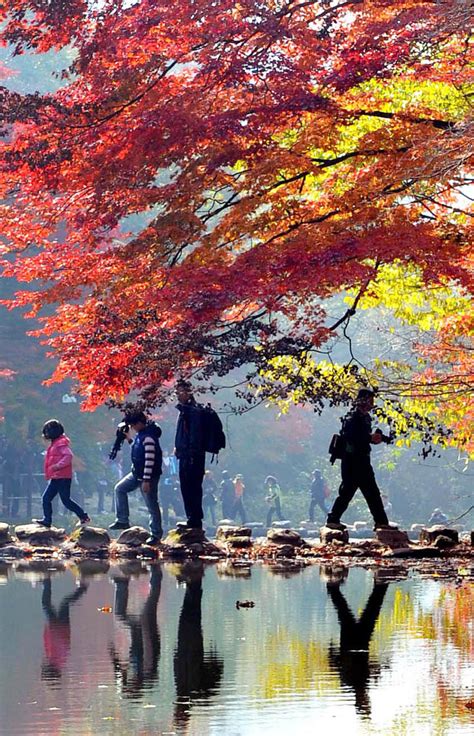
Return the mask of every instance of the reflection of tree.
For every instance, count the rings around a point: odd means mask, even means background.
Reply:
[[[379,674],[380,668],[378,664],[371,661],[369,657],[369,645],[388,587],[387,583],[382,584],[375,582],[371,593],[364,609],[358,620],[354,616],[341,592],[339,583],[328,583],[327,588],[329,596],[337,612],[340,625],[340,647],[338,653],[331,642],[329,650],[329,659],[331,663],[339,672],[342,684],[349,687],[354,691],[357,711],[365,715],[370,715],[370,702],[368,696],[368,689],[369,681]]]
[[[174,669],[177,699],[175,709],[175,722],[177,729],[184,731],[189,720],[192,701],[210,698],[218,689],[223,673],[223,661],[212,648],[208,651],[204,650],[203,636],[201,618],[202,580],[204,573],[204,566],[202,562],[183,565],[177,578],[186,584],[186,588],[178,626],[177,644],[174,655]]]
[[[70,607],[82,597],[87,590],[87,586],[83,583],[72,593],[64,597],[59,607],[55,608],[52,603],[52,594],[51,579],[48,577],[43,580],[42,607],[46,617],[46,623],[43,636],[45,659],[42,668],[42,679],[55,682],[60,678],[70,652],[71,631],[70,616]]]
[[[127,612],[128,607],[129,583],[130,577],[115,579],[115,614],[130,630],[131,640],[128,663],[122,663],[114,646],[110,645],[109,650],[115,670],[120,679],[123,694],[131,698],[140,697],[144,689],[153,685],[158,676],[158,665],[160,654],[160,638],[157,620],[157,607],[161,591],[162,573],[161,566],[154,565],[151,572],[149,593],[140,614],[131,614]]]

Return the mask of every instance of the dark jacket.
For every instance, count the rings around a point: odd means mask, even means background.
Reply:
[[[160,446],[159,439],[162,433],[161,428],[153,422],[149,422],[146,427],[135,436],[131,449],[132,469],[134,476],[141,480],[149,480],[160,476],[162,471],[162,451]]]
[[[175,444],[175,454],[178,459],[194,457],[198,455],[205,454],[204,422],[203,409],[196,403],[194,399],[190,399],[186,404],[178,404],[177,407],[179,414],[176,431]]]
[[[354,457],[366,457],[370,455],[371,451],[371,442],[372,426],[370,414],[363,413],[357,408],[353,408],[344,418],[341,433],[345,442],[345,453]]]

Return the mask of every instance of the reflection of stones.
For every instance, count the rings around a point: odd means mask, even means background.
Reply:
[[[21,542],[25,542],[33,546],[57,546],[66,539],[66,534],[64,529],[53,527],[49,528],[41,527],[36,524],[28,524],[15,527],[15,533],[17,537]]]
[[[374,579],[375,583],[379,584],[397,581],[401,580],[405,580],[408,576],[408,570],[406,567],[394,566],[388,567],[378,567],[374,572]]]
[[[30,574],[39,575],[37,579],[41,579],[45,574],[48,578],[55,574],[64,572],[66,568],[64,561],[54,560],[38,560],[32,559],[32,560],[21,562],[16,565],[15,572],[25,576]]]
[[[265,564],[265,569],[269,571],[270,573],[281,577],[288,578],[292,577],[300,573],[309,563],[289,559],[284,562],[281,561],[276,563],[272,562]]]
[[[101,548],[107,548],[111,541],[110,536],[106,530],[99,528],[88,526],[77,529],[70,536],[70,541],[74,543],[79,548],[87,550],[97,550]]]
[[[384,546],[394,548],[407,547],[409,544],[409,539],[406,532],[396,529],[376,529],[375,536],[377,541]]]
[[[10,533],[10,529],[9,524],[0,522],[0,547],[12,543],[12,537]]]
[[[347,529],[342,530],[336,529],[331,529],[328,527],[324,526],[320,528],[320,541],[324,544],[328,544],[336,541],[343,543],[349,543],[349,533]]]
[[[119,544],[134,547],[140,546],[146,542],[146,540],[150,535],[148,531],[142,527],[138,526],[133,526],[128,529],[123,530],[117,539],[117,544]]]
[[[124,579],[128,579],[132,577],[137,577],[148,573],[148,568],[142,561],[134,559],[110,567],[110,575],[115,580]]]
[[[95,576],[106,575],[110,566],[108,561],[88,558],[89,559],[80,560],[76,562],[77,569],[81,578],[93,577]]]
[[[421,530],[419,539],[421,543],[430,544],[436,543],[437,537],[445,537],[451,540],[451,546],[459,543],[459,534],[457,530],[449,528],[443,525],[435,525],[428,528],[424,528]]]
[[[238,563],[226,560],[226,561],[219,561],[216,568],[218,576],[222,577],[241,578],[251,578],[251,563]]]
[[[332,565],[321,565],[319,572],[321,580],[329,584],[339,584],[343,583],[346,579],[348,575],[348,568],[344,566],[334,564]]]
[[[9,563],[4,561],[0,561],[0,581],[2,582],[8,579],[10,571],[11,571],[11,563]]]
[[[15,559],[22,558],[26,556],[25,550],[23,547],[13,544],[11,545],[7,545],[3,547],[0,547],[0,557],[8,559]]]

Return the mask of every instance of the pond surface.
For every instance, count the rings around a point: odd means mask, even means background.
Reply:
[[[243,736],[328,733],[354,735],[384,734],[453,735],[474,734],[474,593],[472,584],[422,578],[413,573],[395,581],[389,572],[310,566],[293,575],[271,566],[236,567],[224,562],[212,565],[196,562],[147,565],[135,561],[119,565],[89,561],[65,567],[62,563],[0,564],[0,733],[10,736],[76,734],[150,735],[173,734]],[[254,606],[236,608],[236,602],[254,602]]]

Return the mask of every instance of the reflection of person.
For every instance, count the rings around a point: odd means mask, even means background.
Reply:
[[[382,584],[374,582],[373,588],[362,614],[357,620],[349,607],[345,598],[341,592],[339,583],[327,583],[328,594],[336,610],[340,626],[340,647],[338,653],[331,642],[329,653],[329,660],[333,667],[338,670],[341,680],[341,684],[350,688],[354,691],[356,709],[359,714],[370,715],[370,703],[368,695],[368,688],[370,679],[377,675],[380,669],[379,665],[370,661],[369,654],[369,645],[388,587],[387,583]]]
[[[57,609],[52,605],[52,598],[51,579],[48,577],[43,580],[42,606],[47,622],[44,629],[43,639],[45,659],[42,668],[42,679],[53,681],[59,680],[69,655],[71,643],[70,607],[82,597],[87,590],[87,586],[82,582],[74,592],[64,597],[60,605]]]
[[[153,565],[151,571],[149,593],[140,614],[128,614],[129,577],[115,579],[115,614],[130,630],[131,639],[128,663],[122,663],[114,646],[110,645],[109,650],[115,671],[120,679],[120,683],[123,694],[131,698],[139,698],[144,689],[148,688],[158,680],[158,665],[160,657],[161,644],[157,620],[157,607],[161,591],[162,575],[161,565]]]
[[[234,487],[234,501],[233,505],[232,518],[235,519],[237,518],[237,514],[239,514],[242,524],[246,524],[246,513],[243,504],[243,495],[245,490],[245,486],[244,482],[243,475],[237,474],[234,479],[233,483]]]
[[[356,491],[360,489],[368,505],[374,520],[375,529],[390,528],[387,515],[383,506],[380,491],[376,482],[373,469],[370,460],[371,444],[379,444],[382,440],[383,434],[379,431],[372,433],[370,413],[374,405],[374,392],[368,389],[361,389],[358,393],[353,409],[345,416],[341,433],[344,443],[344,449],[341,461],[341,482],[338,495],[328,516],[326,524],[329,528],[344,529],[345,525],[340,522],[341,517],[346,510]]]
[[[280,493],[280,487],[275,476],[268,475],[265,479],[264,484],[265,496],[265,500],[269,505],[266,520],[266,526],[271,527],[273,515],[275,513],[277,517],[281,522],[283,519],[281,510]]]
[[[52,525],[52,501],[59,494],[61,500],[65,507],[76,514],[79,518],[79,524],[86,524],[90,523],[90,518],[83,508],[70,497],[71,486],[73,473],[72,468],[73,454],[70,447],[70,439],[65,435],[63,426],[57,419],[51,419],[44,423],[42,430],[42,437],[51,443],[46,452],[44,466],[45,477],[48,482],[42,497],[43,513],[43,519],[32,519],[35,523],[48,528]]]
[[[174,670],[176,689],[175,724],[180,729],[184,729],[190,717],[190,703],[194,697],[202,707],[204,699],[210,698],[218,689],[223,673],[223,662],[213,649],[206,652],[204,648],[201,618],[202,580],[204,573],[204,566],[201,560],[183,565],[177,579],[187,584],[178,626],[177,644],[174,655]]]
[[[309,521],[314,522],[314,515],[315,507],[317,506],[322,510],[325,515],[327,515],[328,511],[325,494],[325,483],[321,471],[318,469],[314,469],[312,475],[312,480],[310,490]]]
[[[160,543],[163,533],[160,509],[158,503],[158,484],[161,476],[162,460],[162,454],[159,439],[161,435],[161,428],[152,421],[148,421],[146,415],[140,411],[132,411],[125,414],[125,422],[136,431],[131,450],[132,470],[116,484],[115,489],[117,519],[108,528],[115,530],[121,530],[130,528],[128,494],[140,488],[141,492],[149,513],[150,536],[145,542],[150,545],[156,545]]]
[[[203,513],[202,502],[203,490],[202,486],[205,469],[205,454],[204,419],[202,410],[197,404],[193,396],[191,384],[187,381],[179,380],[176,385],[176,393],[178,400],[177,408],[179,412],[175,440],[175,454],[179,463],[179,475],[181,491],[187,519],[186,525],[191,528],[202,529]]]

